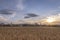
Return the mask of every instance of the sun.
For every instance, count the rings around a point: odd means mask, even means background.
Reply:
[[[49,23],[51,23],[55,21],[55,19],[51,17],[48,17],[46,21]]]

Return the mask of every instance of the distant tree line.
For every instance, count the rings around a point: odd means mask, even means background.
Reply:
[[[40,27],[60,27],[60,25],[44,25],[32,24],[2,24],[4,23],[0,24],[0,27],[37,27],[35,26]]]

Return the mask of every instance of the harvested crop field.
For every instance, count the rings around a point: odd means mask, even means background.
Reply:
[[[58,27],[0,27],[0,40],[60,40],[60,28]]]

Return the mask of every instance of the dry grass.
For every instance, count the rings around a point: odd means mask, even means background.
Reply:
[[[23,28],[25,27],[0,27],[0,40],[60,40],[60,28],[56,27],[49,27],[51,28],[47,27],[29,27]]]

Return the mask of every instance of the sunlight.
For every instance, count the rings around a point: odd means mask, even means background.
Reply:
[[[48,17],[46,21],[49,23],[51,23],[55,21],[55,19],[51,17]]]

